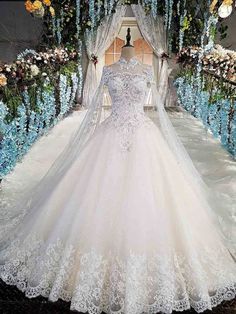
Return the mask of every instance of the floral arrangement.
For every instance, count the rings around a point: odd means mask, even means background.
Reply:
[[[195,86],[193,76],[190,77],[186,76],[181,76],[174,82],[177,88],[178,100],[179,104],[192,114],[194,116],[201,119],[206,128],[210,130],[213,135],[220,140],[224,148],[228,150],[233,157],[236,158],[236,90],[235,86],[229,86],[228,82],[226,88],[232,89],[232,97],[227,97],[228,94],[217,92],[219,85],[214,86],[210,85],[210,88],[207,88],[207,84],[205,83],[202,89],[198,90]],[[212,92],[215,92],[216,97],[212,98]]]
[[[210,11],[210,7],[209,2],[205,1],[187,0],[189,1],[171,0],[160,1],[156,0],[66,0],[51,0],[54,11],[53,17],[50,17],[50,14],[46,14],[48,10],[49,0],[44,0],[47,4],[39,0],[45,8],[45,14],[41,17],[44,19],[45,33],[43,40],[49,45],[51,44],[71,46],[76,47],[78,40],[81,41],[84,39],[84,34],[87,30],[94,31],[100,24],[104,17],[111,14],[115,11],[118,4],[128,4],[126,5],[141,3],[146,13],[151,13],[155,18],[159,15],[163,16],[166,29],[168,29],[169,51],[177,52],[184,46],[188,46],[194,43],[201,44],[201,33],[206,34],[210,28],[210,38],[216,30],[216,24],[217,20],[214,13]],[[225,33],[227,29],[219,27],[218,31]],[[29,11],[31,11],[31,5],[29,5]],[[212,14],[213,18],[209,18]]]
[[[0,98],[8,108],[8,120],[13,119],[17,114],[17,109],[23,100],[23,94],[25,90],[29,92],[31,103],[31,108],[37,108],[37,92],[39,87],[43,86],[46,80],[50,79],[52,86],[58,86],[58,82],[61,74],[64,74],[77,72],[77,51],[68,51],[68,49],[56,48],[54,49],[47,49],[42,52],[36,52],[32,50],[26,50],[24,53],[20,54],[14,62],[10,64],[0,64]]]
[[[194,66],[201,62],[202,69],[216,75],[221,78],[229,80],[236,83],[236,52],[231,50],[224,49],[221,45],[215,45],[213,49],[209,52],[200,47],[194,46],[189,47],[182,49],[178,56],[178,62],[183,64],[184,67],[189,66]]]
[[[41,18],[45,16],[45,10],[49,10],[50,13],[53,18],[55,15],[55,11],[53,7],[51,5],[51,0],[37,0],[33,1],[27,0],[25,3],[26,10],[31,13],[34,17]]]
[[[182,65],[182,69],[175,83],[177,87],[178,98],[179,104],[196,117],[201,119],[206,127],[212,132],[214,136],[219,138],[223,146],[236,158],[236,52],[222,48],[220,45],[215,45],[210,52],[201,47],[193,46],[184,49],[179,53],[178,60]]]
[[[73,64],[74,68],[76,67],[77,53],[74,49],[70,51],[66,48],[56,48],[54,49],[47,49],[41,52],[37,52],[33,50],[27,50],[22,53],[18,55],[16,60],[10,64],[4,63],[0,64],[0,99],[6,102],[8,101],[8,95],[9,90],[14,90],[14,93],[17,94],[22,92],[27,89],[31,86],[40,85],[49,77],[56,81],[60,73],[65,68],[69,65]]]
[[[77,64],[77,52],[66,49],[57,48],[55,49],[48,49],[42,52],[37,52],[33,50],[27,50],[17,56],[16,61],[10,64],[2,64],[0,68],[0,171],[0,179],[14,168],[15,165],[29,149],[36,140],[39,137],[58,122],[64,115],[72,109],[78,87]]]
[[[44,85],[38,88],[36,92],[36,104],[34,108],[32,107],[30,94],[26,90],[22,95],[23,98],[16,110],[16,115],[9,122],[9,107],[2,101],[0,101],[0,167],[0,180],[13,169],[16,163],[25,155],[36,140],[58,122],[65,114],[71,110],[74,102],[77,88],[78,80],[76,73],[72,73],[66,76],[62,74],[60,74],[58,85],[54,87],[49,79],[45,81]]]

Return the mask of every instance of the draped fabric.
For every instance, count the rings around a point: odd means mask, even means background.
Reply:
[[[165,58],[162,58],[162,54],[165,53],[167,54],[168,49],[167,46],[167,36],[166,31],[164,25],[164,21],[163,17],[159,16],[155,20],[152,14],[146,14],[141,4],[136,5],[131,5],[132,9],[137,20],[138,26],[142,35],[148,44],[151,46],[158,61],[157,68],[157,72],[156,76],[158,90],[163,102],[165,102],[168,89],[168,77],[171,70],[169,69],[168,62]]]
[[[101,76],[102,70],[102,66],[100,60],[104,55],[106,50],[107,50],[117,36],[121,27],[122,19],[125,14],[126,6],[122,5],[118,5],[115,13],[105,17],[104,19],[96,31],[92,32],[88,30],[85,35],[85,44],[87,53],[89,60],[83,91],[83,104],[87,109],[90,104],[95,91],[98,86]],[[93,55],[98,59],[98,63],[95,66],[91,59]]]

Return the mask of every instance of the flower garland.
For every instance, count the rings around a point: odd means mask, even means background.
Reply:
[[[157,1],[156,0],[152,0],[151,3],[151,10],[153,17],[156,17],[157,15],[158,10],[157,9]]]
[[[29,149],[38,137],[45,133],[69,112],[74,104],[78,85],[77,66],[77,51],[60,48],[56,48],[38,52],[31,50],[26,50],[17,56],[16,61],[11,64],[2,64],[0,68],[0,174],[0,179],[11,171],[15,165]]]
[[[80,11],[81,5],[80,0],[76,0],[76,27],[77,33],[78,57],[78,65],[77,69],[79,81],[78,82],[78,92],[79,96],[81,96],[83,84],[83,77],[82,62],[81,58],[82,54],[82,43],[79,37],[79,36],[81,29],[80,23],[80,19],[81,9]]]
[[[61,22],[60,18],[56,18],[56,25],[55,23],[56,27],[56,32],[57,44],[60,45],[61,45],[62,40],[61,31]]]
[[[182,2],[179,0],[177,4],[177,14],[179,18],[179,52],[183,47],[184,36],[185,30],[187,30],[189,26],[187,22],[189,21],[186,18],[187,14],[186,5],[186,0],[185,0]]]
[[[164,19],[165,29],[169,28],[168,27],[168,25],[169,11],[168,13],[169,9],[169,4],[168,6],[169,2],[168,0],[165,0],[165,9],[166,7]]]
[[[18,54],[16,58],[17,60],[21,60],[25,58],[27,56],[31,54],[31,55],[36,56],[37,54],[37,52],[35,50],[31,49],[25,49],[24,51]]]
[[[183,14],[181,14],[180,19],[180,24],[179,39],[179,51],[181,51],[183,47],[184,33],[186,28],[185,24],[186,18],[187,10],[184,10]]]
[[[200,64],[203,70],[211,73],[217,76],[230,81],[236,83],[236,51],[224,49],[221,45],[215,45],[210,52],[205,50],[204,48],[200,47],[193,46],[182,49],[178,56],[178,62],[186,66],[194,66]]]
[[[92,32],[95,26],[96,17],[95,16],[95,4],[94,0],[90,0],[89,3],[89,15],[91,18],[91,26]]]
[[[206,35],[208,39],[208,44],[204,46],[206,47],[204,49],[207,51],[209,51],[213,48],[214,44],[215,37],[216,33],[216,27],[218,20],[218,16],[211,15],[208,20],[206,32]]]
[[[184,108],[196,117],[201,119],[206,128],[210,129],[213,135],[221,140],[223,146],[236,158],[236,132],[235,128],[236,114],[236,82],[230,81],[221,75],[216,75],[217,71],[210,71],[212,64],[214,69],[218,68],[221,71],[219,64],[215,63],[212,59],[214,55],[206,55],[206,52],[202,48],[192,47],[182,54],[181,60],[183,67],[180,77],[176,80],[175,84],[177,87],[178,101]],[[225,59],[226,63],[230,62],[228,52]],[[199,72],[197,67],[192,66],[201,64],[201,71]],[[219,52],[219,46],[214,49]],[[188,59],[192,60],[192,65]],[[200,48],[203,50],[199,52]],[[223,60],[221,57],[221,63]],[[217,55],[217,60],[219,60]]]
[[[23,52],[18,55],[16,61],[10,64],[5,63],[0,65],[0,97],[4,97],[4,92],[6,91],[6,87],[15,89],[17,87],[22,90],[31,85],[44,81],[46,76],[51,76],[51,73],[53,70],[57,73],[60,68],[60,66],[65,65],[71,61],[76,61],[78,53],[74,50],[70,50],[61,48],[57,48],[53,49],[47,49],[41,52],[37,52],[31,49],[27,49]]]
[[[206,128],[210,130],[215,138],[219,138],[224,148],[230,152],[235,159],[236,157],[236,129],[235,125],[236,119],[236,99],[233,101],[226,98],[222,98],[217,100],[209,105],[211,94],[210,96],[210,91],[201,90],[200,92],[195,89],[193,85],[188,82],[185,77],[180,77],[174,82],[177,87],[178,100],[179,104],[196,117],[201,119]]]
[[[80,0],[76,0],[76,24],[77,34],[79,34],[81,29],[80,24]]]
[[[16,117],[7,124],[7,117],[9,113],[9,110],[6,104],[0,100],[0,133],[1,137],[0,146],[0,179],[7,175],[29,150],[32,145],[40,136],[44,134],[61,119],[66,113],[70,111],[74,103],[78,80],[76,73],[71,73],[69,77],[61,74],[59,80],[59,110],[58,107],[58,102],[55,96],[56,92],[56,87],[53,87],[49,79],[45,82],[44,86],[37,90],[36,105],[36,111],[31,108],[30,98],[27,91],[24,92],[23,99],[24,99],[18,108]]]
[[[65,75],[61,75],[60,77],[59,86],[59,90],[60,108],[60,112],[59,116],[63,116],[67,111],[67,109],[70,103],[70,99],[72,92],[72,88],[68,83],[67,77]]]
[[[169,15],[168,20],[168,28],[170,31],[172,19],[173,13],[173,5],[174,1],[173,0],[169,0],[169,6],[168,11]]]

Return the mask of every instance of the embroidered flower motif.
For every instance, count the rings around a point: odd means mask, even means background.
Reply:
[[[144,113],[144,106],[146,102],[152,77],[152,70],[151,66],[143,65],[136,57],[132,57],[129,61],[122,57],[113,65],[117,67],[116,71],[112,71],[113,66],[108,66],[104,67],[102,78],[104,84],[107,85],[112,101],[112,112],[110,117],[106,121],[107,126],[115,129],[120,139],[121,151],[124,152],[130,152],[132,148],[132,145],[135,133],[141,126],[148,126],[153,123],[149,117]]]
[[[66,301],[71,301],[71,310],[98,314],[104,311],[112,314],[123,313],[131,314],[152,313],[160,312],[167,313],[174,311],[183,311],[192,307],[199,313],[216,306],[224,300],[232,300],[236,295],[234,267],[228,267],[224,268],[225,252],[218,251],[204,246],[200,254],[184,255],[183,253],[160,248],[158,253],[141,254],[130,251],[122,257],[111,249],[106,251],[106,255],[99,252],[94,248],[84,251],[79,250],[72,244],[65,244],[62,239],[58,238],[52,243],[47,244],[35,234],[31,233],[23,242],[16,240],[5,252],[6,263],[0,266],[0,278],[8,284],[15,285],[30,298],[40,296],[48,297],[52,301],[56,301],[60,298]],[[212,276],[216,279],[209,284],[209,280]]]
[[[122,68],[126,69],[130,69],[128,68],[133,67],[139,63],[138,59],[134,56],[135,57],[130,58],[130,60],[126,60],[125,58],[121,56],[118,62],[116,62],[120,64]]]

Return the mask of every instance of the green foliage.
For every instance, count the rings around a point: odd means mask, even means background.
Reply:
[[[76,20],[76,0],[54,0],[53,4],[56,13],[55,20],[60,19],[62,43],[68,47],[76,47],[78,39],[79,38],[83,41],[85,31],[92,29],[92,23],[89,14],[89,1],[81,1],[80,13],[80,33],[77,35]],[[197,5],[195,0],[190,0],[187,6],[187,14],[184,20],[185,40],[185,44],[189,44],[200,40],[198,35],[202,33],[201,32],[203,25],[202,21],[203,17],[198,8],[196,13],[196,7]],[[179,33],[179,17],[177,13],[177,4],[179,0],[174,0],[173,5],[173,13],[171,30],[169,32],[173,38],[171,40],[174,50],[177,50]],[[47,16],[45,18],[45,28],[47,31],[45,34],[45,40],[46,44],[55,45],[57,44],[56,37],[52,40],[53,26],[52,19]],[[99,16],[95,16],[95,24],[94,29],[98,26],[105,15],[104,0],[95,1],[95,12],[98,5],[98,3],[102,4],[99,12]],[[139,0],[118,0],[114,2],[114,7],[112,12],[115,12],[117,3],[128,4],[126,5],[137,4]],[[165,1],[157,1],[157,11],[159,15],[165,15]],[[151,4],[146,3],[144,6],[145,11],[149,13],[151,9]],[[205,12],[208,6],[201,4],[201,12]],[[180,6],[180,11],[183,12],[184,8],[181,1]]]
[[[194,67],[189,66],[182,69],[181,70],[176,77],[176,78],[181,77],[183,77],[186,83],[193,84],[197,83],[197,81],[201,81],[201,90],[209,92],[210,96],[209,101],[209,105],[210,105],[219,101],[223,99],[229,99],[234,102],[235,100],[236,102],[236,88],[234,84],[224,79],[225,78],[215,76],[215,75],[205,71],[201,71],[200,77],[201,78],[197,79],[197,71],[195,67],[193,66]]]
[[[189,13],[189,15],[184,17],[183,26],[182,27],[183,31],[185,31],[189,29],[191,24],[192,18],[192,17]]]
[[[39,75],[31,84],[29,80],[22,81],[21,85],[8,85],[1,88],[0,93],[0,98],[8,108],[8,113],[6,119],[8,123],[13,120],[16,116],[18,107],[23,103],[25,103],[24,94],[24,90],[28,90],[27,91],[29,98],[29,103],[26,105],[29,106],[28,110],[38,112],[37,101],[38,95],[41,99],[43,95],[38,93],[44,91],[55,91],[57,97],[59,93],[58,86],[59,80],[61,73],[67,77],[68,84],[72,84],[71,74],[77,72],[77,68],[78,66],[76,61],[68,61],[66,64],[60,65],[54,67],[50,66],[43,68],[41,68],[41,72],[45,72],[50,80],[45,81],[44,77]]]
[[[220,36],[220,40],[222,40],[226,38],[227,36],[228,26],[223,24],[223,22],[222,22],[217,29],[218,32]]]
[[[6,117],[6,121],[9,122],[17,115],[17,110],[18,106],[22,103],[22,97],[17,87],[15,88],[10,88],[6,86],[5,86],[2,91],[3,95],[3,99],[5,100],[5,105],[6,105],[8,109],[8,113]]]
[[[204,20],[209,17],[209,1],[188,0],[185,6],[184,1],[178,0],[173,0],[173,9],[171,26],[168,32],[169,34],[169,42],[171,45],[173,52],[178,52],[180,28],[181,26],[184,33],[184,39],[183,46],[196,45],[200,45],[202,32],[204,27]],[[60,20],[60,33],[63,45],[69,47],[77,47],[78,38],[83,41],[85,30],[91,31],[92,27],[92,22],[89,13],[89,1],[81,0],[79,26],[80,24],[80,34],[77,33],[76,6],[76,0],[54,0],[53,4],[56,14],[54,21],[54,28],[57,20]],[[49,14],[46,14],[44,20],[45,32],[43,45],[53,46],[57,45],[57,31],[53,30],[53,21]],[[95,8],[95,13],[99,5],[99,14],[95,16],[95,22],[94,29],[96,29],[105,15],[104,0],[94,0]],[[135,0],[115,0],[112,12],[114,12],[118,3],[129,5],[132,4],[136,4],[141,1]],[[166,14],[165,1],[157,1],[157,11],[159,15],[165,16]],[[224,26],[220,20],[218,30],[222,39],[227,36],[227,26]],[[149,2],[145,1],[143,5],[146,12],[149,13],[151,9],[151,1]],[[180,25],[180,17],[186,9],[186,14],[182,26]],[[213,26],[210,30],[210,34],[215,38],[216,31]],[[53,32],[56,35],[53,37]]]

